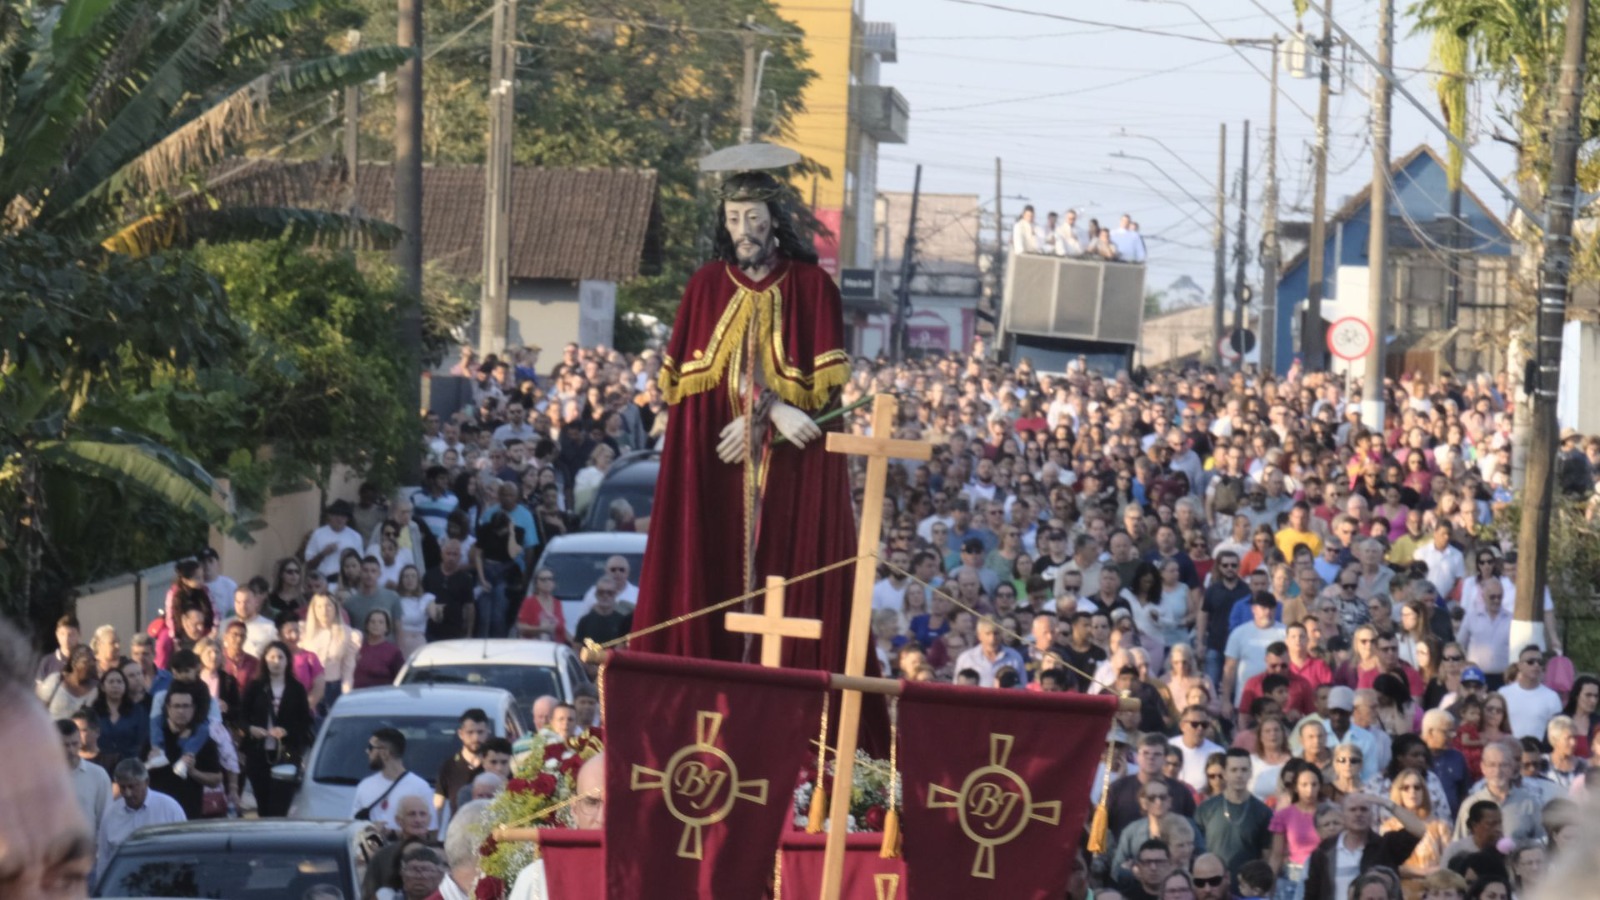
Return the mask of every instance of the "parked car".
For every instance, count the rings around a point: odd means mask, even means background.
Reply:
[[[370,855],[383,845],[380,829],[368,821],[292,821],[281,819],[218,819],[141,828],[120,845],[109,860],[102,860],[94,896],[167,898],[218,897],[233,900],[298,900],[308,889],[320,885],[336,886],[345,898],[358,898]]]
[[[568,646],[550,641],[518,639],[461,639],[429,643],[416,650],[398,675],[395,685],[467,685],[503,688],[515,695],[520,710],[529,710],[534,699],[550,694],[570,703],[578,686],[590,683],[588,675],[577,654]]]
[[[584,532],[554,537],[545,548],[536,568],[549,568],[554,572],[556,580],[555,594],[563,603],[563,612],[570,633],[576,627],[578,621],[591,605],[583,602],[584,596],[605,572],[605,562],[611,556],[620,554],[630,562],[630,582],[637,585],[643,561],[647,536],[639,533],[609,532]]]
[[[602,532],[610,530],[609,518],[611,504],[617,500],[625,500],[631,508],[633,517],[641,523],[647,522],[652,510],[656,483],[659,471],[660,451],[649,449],[626,453],[614,461],[606,473],[588,510],[582,526],[585,532]]]
[[[305,760],[298,790],[287,815],[293,819],[349,819],[357,783],[370,774],[365,747],[374,730],[385,727],[397,728],[406,738],[405,766],[432,785],[442,765],[460,746],[457,733],[460,715],[469,708],[482,708],[488,715],[495,735],[516,739],[525,731],[523,706],[510,692],[500,688],[436,684],[363,688],[340,696],[327,715]]]

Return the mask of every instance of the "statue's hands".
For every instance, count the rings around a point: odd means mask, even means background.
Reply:
[[[747,427],[747,416],[738,416],[729,422],[721,432],[717,453],[720,459],[726,463],[735,464],[742,461],[746,451]]]
[[[802,448],[808,443],[821,435],[821,429],[806,412],[779,400],[773,404],[769,414],[772,423],[788,442],[797,448]]]

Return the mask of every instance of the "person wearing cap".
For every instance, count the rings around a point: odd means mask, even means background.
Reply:
[[[1595,479],[1594,470],[1587,455],[1582,448],[1583,437],[1576,429],[1569,427],[1563,429],[1560,434],[1560,447],[1557,459],[1558,483],[1564,493],[1570,496],[1585,497],[1594,491]]]
[[[329,505],[326,511],[326,523],[314,530],[307,539],[304,555],[306,566],[318,569],[331,584],[338,580],[340,557],[346,548],[361,554],[364,550],[361,534],[349,526],[354,510],[349,501],[340,499]]]
[[[999,582],[999,574],[993,569],[985,565],[987,553],[984,542],[981,538],[968,538],[962,542],[959,555],[960,563],[948,572],[945,580],[959,584],[962,574],[969,572],[977,578],[984,596],[991,597]]]
[[[1383,754],[1379,751],[1377,740],[1372,733],[1354,724],[1352,718],[1355,702],[1355,692],[1350,688],[1342,685],[1333,687],[1327,694],[1327,710],[1324,719],[1330,733],[1330,742],[1337,752],[1339,745],[1348,744],[1360,749],[1362,757],[1362,783],[1369,783],[1380,774]]]
[[[1231,714],[1242,695],[1244,683],[1266,669],[1266,655],[1268,647],[1285,639],[1286,632],[1283,626],[1275,621],[1278,605],[1277,599],[1270,591],[1256,592],[1251,599],[1252,621],[1239,626],[1230,633],[1224,654],[1223,682],[1220,686],[1222,707],[1225,715]]]

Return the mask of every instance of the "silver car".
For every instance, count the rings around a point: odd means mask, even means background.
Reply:
[[[340,696],[324,721],[305,761],[299,789],[287,813],[291,819],[351,819],[356,785],[370,773],[365,748],[374,730],[387,727],[398,729],[406,738],[405,767],[433,785],[443,763],[459,749],[458,731],[460,715],[469,708],[480,708],[488,714],[494,734],[515,741],[526,729],[515,697],[505,689],[456,685],[411,685],[364,688]]]
[[[568,646],[550,641],[521,639],[458,639],[431,642],[416,649],[396,678],[396,685],[449,684],[476,685],[503,688],[511,691],[524,711],[540,696],[549,695],[570,703],[579,687],[591,682],[577,654]]]

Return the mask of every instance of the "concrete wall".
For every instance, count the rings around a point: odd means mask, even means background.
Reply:
[[[1138,362],[1144,367],[1158,367],[1182,358],[1206,358],[1211,349],[1212,308],[1203,306],[1145,319],[1141,329]],[[1225,326],[1231,328],[1231,309]]]
[[[307,535],[320,524],[322,506],[336,499],[355,500],[361,479],[359,472],[342,465],[333,470],[327,496],[313,486],[270,498],[261,516],[266,526],[250,534],[254,542],[246,546],[213,529],[208,542],[218,551],[223,573],[241,584],[258,575],[271,579],[276,562],[283,557],[298,554]],[[175,578],[175,562],[169,562],[138,572],[128,573],[78,588],[77,611],[86,638],[99,625],[112,624],[123,638],[125,649],[130,636],[143,628],[164,606],[165,598]],[[225,496],[229,488],[226,479],[219,479],[218,488]],[[225,607],[232,603],[232,597],[221,600]]]
[[[559,348],[567,343],[580,340],[580,313],[578,283],[571,281],[545,280],[515,280],[509,288],[508,346],[537,345],[545,349],[545,358],[559,355]]]

